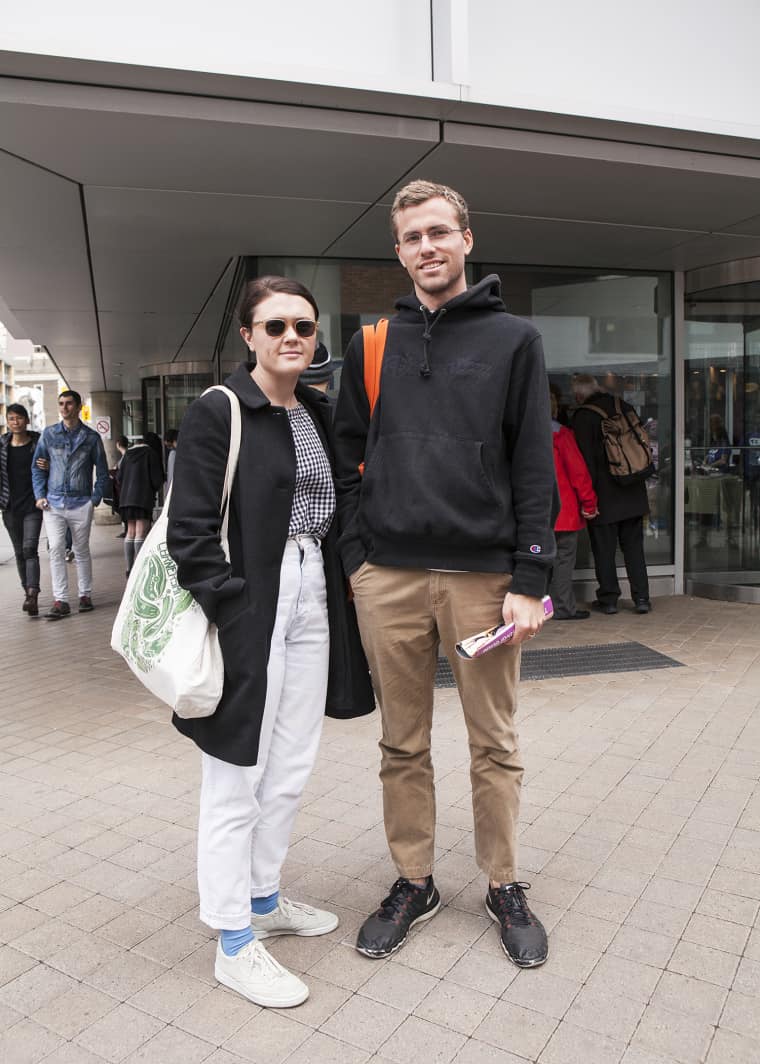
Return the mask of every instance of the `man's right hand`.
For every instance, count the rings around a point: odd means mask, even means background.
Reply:
[[[49,504],[47,498],[42,497],[36,501],[36,507],[42,510],[49,510]]]

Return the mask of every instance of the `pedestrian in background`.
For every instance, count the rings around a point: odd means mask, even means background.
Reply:
[[[589,470],[598,503],[598,515],[588,523],[588,532],[594,559],[598,588],[594,608],[607,615],[618,613],[617,603],[621,594],[616,565],[616,548],[620,545],[636,613],[645,614],[651,611],[650,596],[643,541],[643,518],[649,511],[646,483],[644,479],[622,485],[611,475],[601,427],[603,418],[586,403],[598,407],[610,418],[615,414],[615,398],[600,386],[596,378],[589,374],[576,374],[571,384],[577,405],[572,425],[579,448]],[[636,413],[631,405],[621,399],[623,413]]]
[[[585,525],[586,520],[598,516],[597,501],[590,475],[571,429],[561,424],[558,419],[560,404],[555,390],[551,387],[550,392],[555,470],[561,505],[555,524],[556,555],[549,588],[554,610],[553,620],[585,620],[591,615],[588,610],[578,609],[573,588],[573,575],[576,559],[578,533]]]
[[[119,515],[119,508],[120,504],[119,495],[119,484],[118,473],[123,459],[130,446],[128,436],[122,435],[115,440],[116,449],[120,455],[115,467],[109,469],[109,477],[111,481],[112,497],[111,507],[113,514]],[[127,522],[122,519],[122,531],[118,534],[116,538],[125,538],[127,531]]]
[[[54,601],[45,617],[54,621],[70,616],[68,576],[65,557],[66,529],[71,531],[77,570],[80,613],[90,612],[94,607],[92,601],[92,566],[89,542],[94,507],[99,505],[108,487],[108,468],[101,436],[79,419],[83,400],[77,391],[67,389],[59,394],[58,405],[62,420],[58,424],[45,428],[38,441],[33,455],[32,478],[37,507],[41,510],[49,548]],[[39,460],[43,460],[47,468],[40,468]]]
[[[127,578],[151,525],[156,493],[162,488],[163,472],[159,458],[152,447],[144,440],[129,448],[122,457],[117,474],[119,489],[119,511],[122,521],[126,522],[126,535],[124,541],[124,552]]]
[[[164,445],[166,449],[166,479],[164,493],[165,498],[172,483],[178,437],[178,429],[170,428],[166,430],[164,437]]]
[[[336,400],[335,396],[328,394],[328,389],[332,388],[333,378],[333,369],[331,357],[325,345],[321,342],[317,344],[313,363],[299,376],[299,381],[312,387],[325,394],[331,410],[334,414]]]
[[[9,431],[0,437],[0,508],[3,514],[3,522],[12,543],[18,572],[25,595],[21,610],[34,617],[39,616],[38,599],[40,587],[40,567],[38,549],[42,523],[42,512],[36,507],[32,479],[32,460],[40,433],[29,430],[29,415],[24,405],[13,403],[6,408],[6,419]]]

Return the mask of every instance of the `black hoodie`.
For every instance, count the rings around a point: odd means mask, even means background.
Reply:
[[[543,596],[555,549],[552,529],[556,495],[548,387],[540,336],[529,322],[506,313],[497,276],[491,275],[431,313],[413,295],[400,299],[389,327],[382,369],[380,396],[371,420],[363,379],[363,344],[361,330],[354,335],[346,351],[335,421],[338,506],[341,523],[340,549],[346,574],[353,574],[365,559],[377,565],[435,569],[513,573],[513,593]],[[365,461],[364,477],[357,467]]]

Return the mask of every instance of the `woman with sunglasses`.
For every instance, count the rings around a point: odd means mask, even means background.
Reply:
[[[211,718],[173,721],[203,751],[198,850],[200,919],[219,932],[215,978],[261,1006],[295,1007],[308,997],[308,987],[269,955],[261,940],[280,934],[312,936],[333,932],[339,921],[335,915],[280,896],[280,875],[300,797],[315,762],[324,713],[345,718],[372,711],[374,704],[368,673],[335,547],[334,494],[329,443],[330,411],[324,395],[298,383],[299,374],[311,364],[316,344],[319,311],[313,296],[299,281],[265,276],[247,283],[239,310],[241,336],[256,359],[245,363],[225,382],[240,402],[242,426],[240,457],[230,502],[228,563],[220,544],[220,502],[229,446],[230,412],[228,397],[214,390],[189,406],[179,435],[169,512],[168,547],[177,564],[180,585],[190,590],[217,629],[226,669],[222,699]]]

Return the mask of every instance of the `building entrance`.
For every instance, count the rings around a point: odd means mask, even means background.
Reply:
[[[685,520],[684,565],[686,593],[760,603],[760,260],[747,260],[687,274],[685,366],[684,445],[684,504]]]

